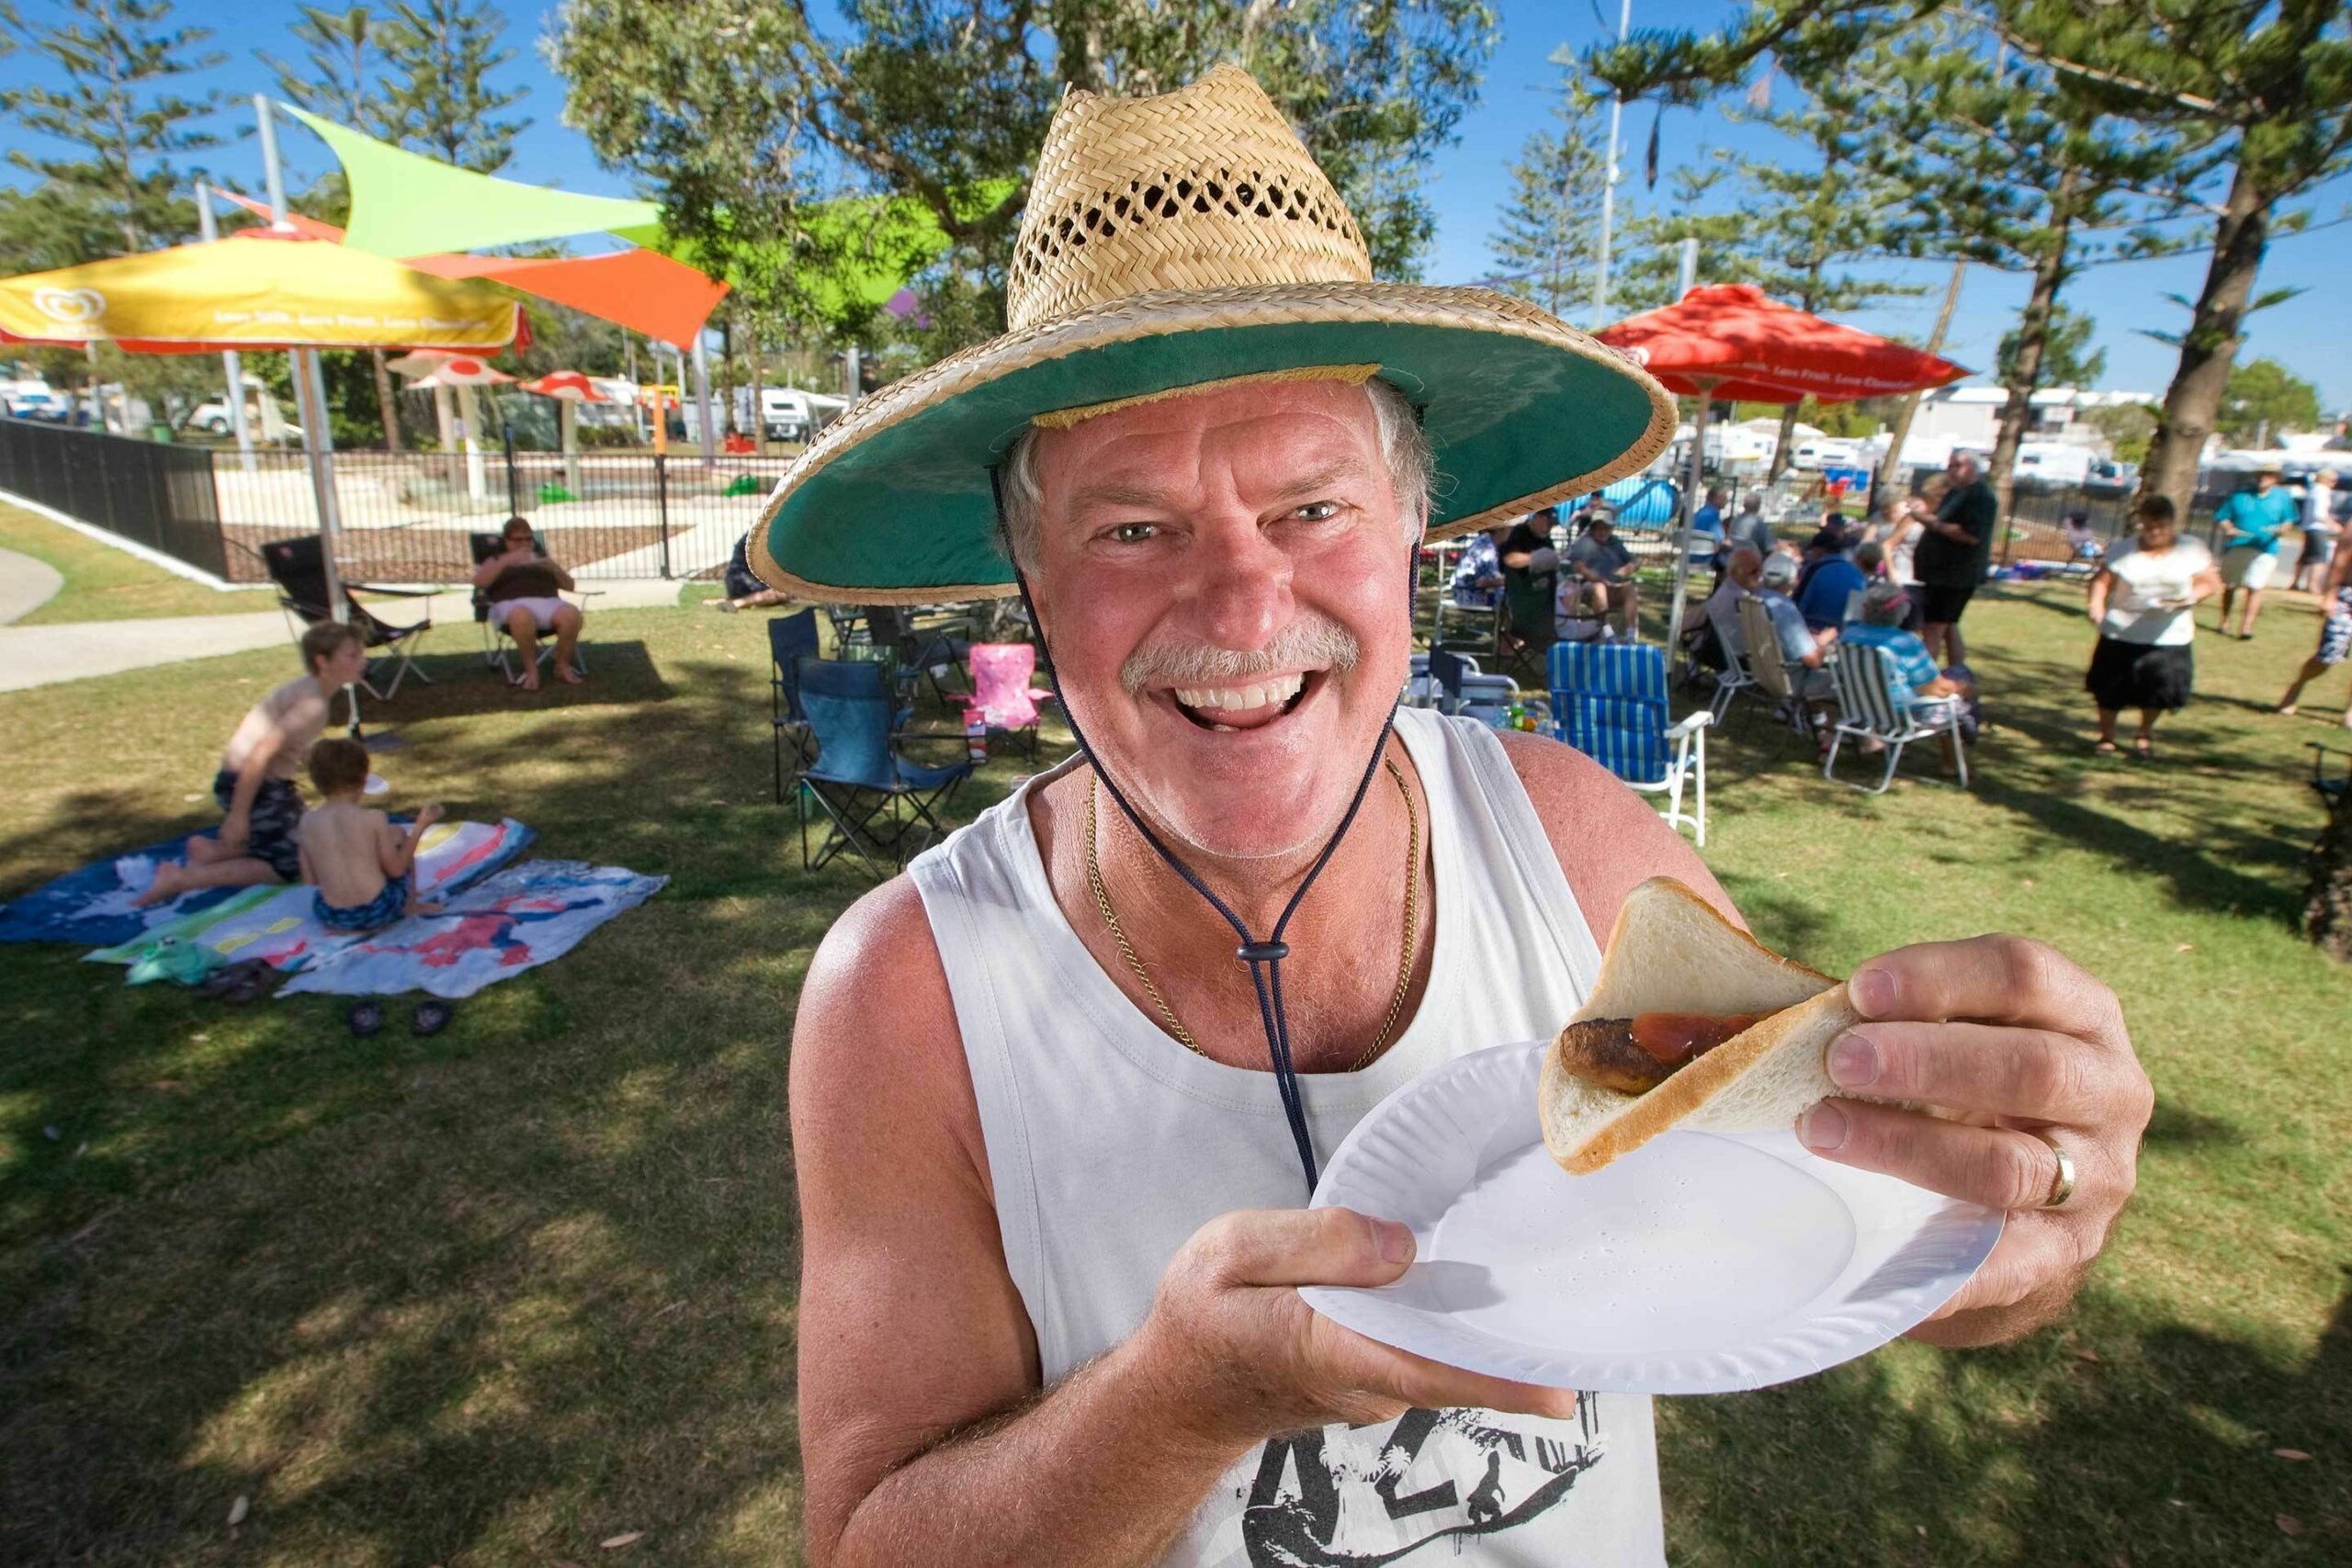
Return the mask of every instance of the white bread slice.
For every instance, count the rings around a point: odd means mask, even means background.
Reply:
[[[1598,983],[1569,1022],[1656,1011],[1770,1014],[1762,1021],[1679,1069],[1656,1089],[1635,1097],[1594,1087],[1564,1069],[1558,1040],[1544,1056],[1538,1107],[1547,1149],[1571,1173],[1589,1174],[1673,1126],[1718,1131],[1758,1131],[1788,1127],[1804,1108],[1839,1092],[1828,1078],[1824,1061],[1826,1046],[1846,1026],[1858,1021],[1838,981],[1770,953],[1678,881],[1654,877],[1628,894],[1611,931]]]

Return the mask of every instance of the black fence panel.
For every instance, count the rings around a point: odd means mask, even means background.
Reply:
[[[209,452],[28,421],[0,418],[0,487],[219,577],[230,576]]]

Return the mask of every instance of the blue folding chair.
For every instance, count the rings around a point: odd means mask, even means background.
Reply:
[[[1549,651],[1550,696],[1555,737],[1589,755],[1636,790],[1668,795],[1660,813],[1671,827],[1692,826],[1698,847],[1704,848],[1706,826],[1705,733],[1713,718],[1704,708],[1677,722],[1670,717],[1666,649],[1652,644],[1585,642],[1554,644]],[[1685,786],[1691,786],[1695,811],[1683,811]]]
[[[934,812],[974,769],[968,759],[940,768],[910,762],[899,750],[907,713],[896,702],[889,667],[877,661],[831,661],[805,656],[798,660],[797,696],[818,746],[818,756],[802,773],[800,832],[804,868],[819,869],[845,848],[854,849],[877,877],[885,874],[876,855],[886,853],[894,871],[941,829]],[[828,837],[812,860],[808,846],[807,802],[814,800],[831,825]],[[962,743],[962,736],[933,738]]]
[[[820,653],[816,610],[810,608],[790,615],[772,617],[767,624],[772,654],[772,727],[775,754],[775,800],[783,803],[786,780],[786,754],[788,744],[795,757],[792,771],[796,777],[805,770],[815,755],[814,741],[798,696],[799,660]]]

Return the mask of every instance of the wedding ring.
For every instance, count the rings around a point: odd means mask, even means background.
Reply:
[[[2075,1190],[2075,1174],[2074,1163],[2065,1150],[2047,1133],[2034,1131],[2030,1134],[2043,1143],[2052,1150],[2057,1160],[2057,1171],[2050,1193],[2039,1206],[2044,1209],[2061,1209],[2069,1200]]]

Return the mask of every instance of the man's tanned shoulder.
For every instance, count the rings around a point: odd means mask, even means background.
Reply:
[[[1649,876],[1670,876],[1690,887],[1744,930],[1736,911],[1700,857],[1643,797],[1586,755],[1559,741],[1521,732],[1500,732],[1505,751],[1545,831],[1576,899],[1596,938],[1605,937],[1627,892]]]

